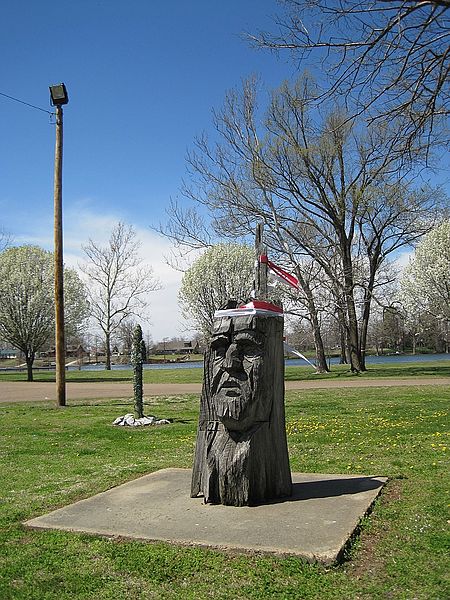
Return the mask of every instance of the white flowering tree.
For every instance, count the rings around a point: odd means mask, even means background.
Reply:
[[[255,265],[255,253],[253,249],[246,245],[231,243],[223,243],[212,246],[201,255],[184,274],[179,294],[180,303],[185,317],[193,321],[197,329],[208,336],[213,320],[214,312],[229,299],[245,299],[249,297],[253,287]]]
[[[441,323],[442,333],[448,349],[449,340],[448,333],[450,318],[450,220],[447,220],[426,235],[418,246],[412,259],[404,271],[401,283],[401,297],[410,319],[418,318],[421,313],[427,313],[435,318]]]
[[[21,247],[12,247],[0,253],[0,337],[23,352],[26,361],[29,381],[33,380],[32,368],[36,353],[49,341],[54,333],[54,258],[52,253],[35,246],[26,245]],[[64,270],[65,320],[66,335],[77,335],[88,314],[88,305],[85,289],[76,272],[71,269]]]

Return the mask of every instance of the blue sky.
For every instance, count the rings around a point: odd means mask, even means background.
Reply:
[[[168,250],[168,243],[151,231],[149,226],[159,222],[170,197],[177,197],[185,171],[185,155],[195,136],[211,127],[211,110],[221,105],[227,89],[239,85],[242,79],[254,73],[259,74],[268,88],[295,74],[292,66],[270,54],[252,49],[241,37],[242,32],[271,27],[272,17],[278,10],[276,0],[202,0],[162,2],[137,0],[86,0],[51,2],[47,0],[6,0],[2,4],[0,27],[1,75],[0,92],[49,110],[48,85],[64,81],[71,101],[64,111],[64,153],[63,186],[65,263],[75,266],[82,259],[81,246],[90,238],[106,241],[111,227],[120,219],[135,226],[143,243],[142,257],[153,266],[164,288],[151,296],[151,332],[155,340],[184,333],[185,325],[178,311],[176,298],[180,275],[165,265],[163,256]],[[34,243],[52,250],[54,129],[48,115],[0,96],[0,226],[10,232],[16,244]]]
[[[272,17],[280,11],[276,0],[199,0],[166,2],[147,0],[62,0],[56,3],[45,0],[3,0],[0,24],[1,79],[0,92],[50,110],[47,85],[64,81],[71,100],[64,113],[64,166],[63,183],[65,263],[75,267],[82,258],[81,246],[91,238],[105,243],[113,225],[121,220],[134,225],[142,242],[142,256],[153,268],[163,285],[162,290],[151,295],[151,326],[145,326],[156,340],[185,333],[186,325],[178,310],[177,295],[181,275],[167,266],[164,260],[170,245],[149,228],[163,219],[168,199],[177,197],[185,171],[185,156],[196,135],[211,128],[211,110],[221,106],[226,91],[248,76],[258,74],[268,90],[296,74],[292,64],[267,52],[256,50],[243,40],[241,33],[274,28]],[[11,234],[16,244],[37,243],[49,250],[53,244],[53,169],[55,132],[48,115],[0,96],[0,226]]]

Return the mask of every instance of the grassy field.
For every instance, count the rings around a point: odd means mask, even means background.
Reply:
[[[169,545],[97,538],[89,535],[25,530],[22,521],[163,467],[191,467],[199,402],[195,396],[154,398],[146,407],[146,413],[174,419],[172,425],[132,430],[110,426],[113,419],[131,408],[116,401],[71,402],[71,406],[60,410],[50,405],[2,405],[0,409],[1,453],[0,507],[0,599],[13,599],[195,599],[365,599],[444,600],[450,597],[448,549],[448,408],[450,389],[443,387],[414,387],[400,388],[290,392],[286,400],[288,437],[292,471],[384,475],[390,478],[370,517],[363,521],[360,535],[342,565],[329,568],[307,564],[298,559],[233,555],[202,549],[173,547]]]
[[[352,374],[347,365],[333,365],[330,373],[322,374],[316,374],[310,366],[287,366],[285,372],[285,380],[306,380],[329,379],[347,377],[369,378],[388,377],[399,377],[403,378],[418,377],[431,377],[435,376],[450,377],[450,360],[433,361],[392,364],[369,365],[367,372],[358,375]],[[169,368],[165,369],[143,369],[144,383],[198,383],[202,381],[203,372],[202,368]],[[132,370],[100,370],[98,371],[67,371],[66,376],[67,381],[76,382],[123,382],[132,380]],[[0,372],[0,381],[26,381],[26,372]],[[34,381],[55,381],[55,373],[50,371],[36,371],[34,375]]]

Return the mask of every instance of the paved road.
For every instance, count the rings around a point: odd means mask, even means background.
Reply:
[[[450,386],[450,378],[417,378],[406,379],[387,378],[367,379],[358,378],[352,379],[344,379],[297,381],[286,381],[286,390],[350,388],[373,387],[413,386],[427,386],[431,385]],[[46,382],[0,382],[0,403],[13,402],[56,400],[55,384]],[[97,382],[99,383],[68,382],[66,388],[67,399],[132,398],[132,383]],[[194,383],[188,384],[144,384],[144,396],[155,396],[193,394],[200,394],[202,384]]]

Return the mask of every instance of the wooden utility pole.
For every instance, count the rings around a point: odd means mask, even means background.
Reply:
[[[65,345],[64,322],[64,299],[63,276],[63,241],[62,218],[62,165],[63,143],[63,111],[62,106],[56,105],[56,133],[55,156],[54,183],[54,226],[55,290],[55,351],[57,406],[66,406],[65,369]]]
[[[259,222],[256,226],[255,247],[256,257],[255,280],[255,296],[257,299],[266,300],[268,295],[267,281],[268,275],[267,276],[268,271],[267,264],[261,261],[259,257],[267,255],[267,249],[263,242],[263,224]]]

